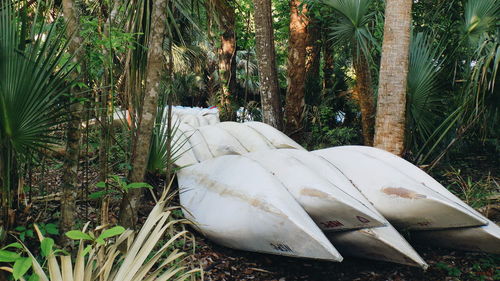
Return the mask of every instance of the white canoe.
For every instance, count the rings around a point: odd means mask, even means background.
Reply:
[[[302,146],[297,143],[283,133],[271,126],[261,122],[251,121],[253,122],[248,122],[242,123],[255,130],[267,139],[274,147],[279,149],[284,148],[290,148],[302,150],[306,150]]]
[[[305,165],[297,159],[282,151],[276,149],[245,154],[244,156],[257,162],[276,177],[318,225],[323,231],[334,231],[349,230],[370,227],[383,226],[385,219],[371,210],[361,202],[325,179],[319,174]],[[274,186],[270,186],[266,188],[274,188]]]
[[[500,227],[493,222],[490,221],[488,225],[479,227],[473,227],[453,229],[430,231],[420,231],[412,233],[412,237],[414,237],[422,242],[440,247],[465,250],[468,251],[475,251],[496,254],[500,254]]]
[[[199,131],[199,130],[187,124],[180,124],[178,129],[184,133],[188,137],[191,148],[198,162],[201,162],[210,159],[214,158],[210,150],[206,141],[203,136]]]
[[[179,125],[173,125],[178,127],[174,132],[174,136],[172,138],[172,150],[175,158],[175,165],[180,166],[178,167],[183,167],[191,165],[198,163],[197,159],[193,152],[191,143],[189,141],[189,137],[180,129]],[[161,131],[166,133],[167,131],[165,127]],[[162,126],[166,126],[166,124],[162,124]]]
[[[398,263],[424,268],[429,267],[426,263],[412,247],[390,224],[351,183],[343,174],[330,163],[321,157],[309,152],[292,149],[279,150],[294,157],[322,177],[356,199],[378,216],[385,224],[385,226],[373,228],[367,228],[353,231],[333,232],[328,232],[327,236],[336,248],[340,251],[342,255]]]
[[[451,196],[441,190],[437,191],[435,187],[431,187],[424,183],[431,176],[419,174],[413,177],[403,169],[405,160],[397,157],[393,158],[382,159],[366,152],[376,148],[360,148],[364,151],[358,151],[359,147],[345,146],[314,151],[314,153],[324,158],[338,168],[368,199],[382,215],[398,228],[416,230],[427,230],[486,225],[488,222],[455,196]],[[413,165],[413,169],[420,170]]]
[[[405,239],[399,233],[394,227],[388,225],[383,227],[371,228],[351,231],[339,232],[333,232],[327,233],[327,236],[339,251],[343,255],[396,263],[427,269],[428,265]]]
[[[187,218],[193,221],[198,229],[210,239],[225,246],[237,249],[296,257],[341,261],[342,257],[308,215],[276,178],[254,161],[241,156],[228,155],[216,158],[182,169],[178,173],[181,205]]]
[[[245,149],[251,152],[262,151],[276,148],[262,135],[255,130],[249,127],[242,123],[232,122],[222,122],[217,124],[217,126],[225,130],[239,141]]]
[[[213,156],[217,157],[225,155],[240,155],[248,153],[248,152],[236,138],[231,135],[225,130],[217,126],[212,125],[196,128],[201,134],[206,142]]]

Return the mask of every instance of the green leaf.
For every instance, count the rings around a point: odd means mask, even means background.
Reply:
[[[106,187],[106,183],[104,182],[98,182],[95,186],[99,188],[105,188]]]
[[[126,229],[120,226],[116,226],[114,227],[106,230],[101,233],[101,235],[95,240],[103,240],[112,237],[122,234],[125,230]]]
[[[41,243],[42,256],[46,257],[51,254],[54,244],[55,244],[53,239],[49,238],[44,238]]]
[[[39,281],[39,277],[35,274],[33,274],[29,277],[28,281]]]
[[[84,257],[91,251],[92,247],[93,246],[89,245],[83,250],[82,255]]]
[[[47,224],[46,224],[45,228],[48,234],[54,235],[58,235],[59,233],[59,231],[56,225],[51,223]]]
[[[13,267],[13,276],[15,280],[17,280],[23,276],[30,268],[32,264],[32,262],[31,258],[20,258],[18,259],[17,259]]]
[[[106,195],[109,194],[115,193],[117,191],[113,190],[104,190],[96,192],[90,194],[88,197],[91,199],[97,199],[101,198]]]
[[[77,240],[83,239],[84,240],[93,240],[91,236],[90,235],[78,230],[73,230],[66,233],[66,236],[70,238],[70,239]]]
[[[20,256],[18,253],[4,250],[0,250],[0,262],[13,262],[17,260]]]
[[[16,242],[12,243],[2,248],[2,250],[9,248],[14,248],[21,249],[24,247],[20,244],[21,243]]]
[[[30,229],[26,231],[26,236],[32,238],[34,237],[34,233],[33,230]],[[44,233],[43,229],[39,230],[42,232],[42,236]]]
[[[131,183],[127,185],[126,184],[126,189],[130,189],[145,188],[151,189],[154,188],[150,185],[146,183],[140,182],[138,183]]]
[[[26,231],[26,227],[24,226],[19,226],[15,228],[15,230],[21,232]]]

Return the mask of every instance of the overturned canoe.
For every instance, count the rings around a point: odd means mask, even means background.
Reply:
[[[248,153],[248,152],[236,138],[228,133],[227,131],[217,126],[211,125],[197,128],[197,129],[203,137],[211,153],[215,157],[226,155],[240,155]]]
[[[244,148],[250,152],[262,151],[266,150],[275,149],[275,147],[261,134],[255,130],[249,127],[242,123],[232,122],[222,122],[215,125],[225,130],[239,141]]]
[[[211,152],[205,139],[198,129],[193,127],[188,124],[179,124],[178,131],[183,133],[189,140],[189,144],[198,162],[201,162],[210,159],[215,158]]]
[[[178,173],[181,205],[187,218],[193,221],[198,229],[211,240],[231,248],[289,256],[338,261],[343,259],[317,226],[279,181],[257,163],[245,157],[233,155],[228,155],[216,158],[182,169]]]
[[[264,123],[252,121],[253,122],[248,122],[242,123],[245,125],[255,130],[267,139],[274,147],[279,149],[286,148],[290,148],[302,150],[306,150],[302,146],[297,143],[280,131],[273,127]]]
[[[448,196],[443,192],[439,192],[425,184],[425,177],[419,175],[413,178],[399,168],[398,163],[389,163],[363,151],[361,152],[354,147],[336,147],[315,151],[314,153],[324,158],[338,168],[368,199],[382,215],[398,228],[402,229],[421,230],[440,229],[486,225],[487,221],[454,196]],[[374,147],[367,150],[376,150]],[[401,159],[397,162],[405,161]]]
[[[487,226],[451,229],[431,231],[420,231],[412,233],[412,236],[426,244],[434,245],[440,247],[464,250],[469,251],[475,251],[496,254],[500,254],[500,227],[490,220]]]
[[[391,262],[425,268],[429,267],[425,262],[406,240],[390,224],[351,183],[343,174],[330,163],[318,155],[304,151],[292,149],[279,150],[294,157],[322,177],[356,199],[378,216],[384,222],[385,226],[348,231],[336,232],[329,232],[326,234],[335,247],[340,251],[342,255]]]
[[[341,232],[333,232],[327,233],[327,236],[335,247],[337,248],[342,255],[369,259],[397,263],[427,269],[428,265],[423,259],[403,237],[399,233],[393,226],[387,225],[388,226]]]
[[[378,214],[374,212],[361,202],[333,184],[329,182],[310,168],[305,165],[298,159],[281,150],[274,150],[262,151],[245,154],[244,157],[254,160],[271,173],[274,177],[280,181],[283,185],[318,225],[323,231],[336,231],[356,229],[370,227],[383,226],[385,219]],[[274,186],[270,186],[266,188],[274,188]],[[299,152],[308,153],[303,151]]]

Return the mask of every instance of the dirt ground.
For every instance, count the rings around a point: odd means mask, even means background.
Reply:
[[[196,264],[200,264],[204,271],[204,280],[272,280],[277,281],[310,280],[392,280],[396,281],[409,280],[500,280],[500,255],[491,255],[433,248],[422,245],[414,245],[416,249],[429,265],[428,270],[384,262],[346,257],[342,263],[308,260],[239,251],[220,246],[208,240],[196,233],[196,253],[189,258]],[[57,223],[59,215],[57,199],[39,202],[30,206],[19,221],[21,225],[29,226],[32,222]],[[31,180],[38,189],[36,193],[57,194],[60,183],[60,168],[58,163],[52,163],[44,170],[36,172]],[[476,178],[480,178],[487,174],[499,175],[500,165],[495,161],[475,161],[474,165],[461,167],[465,175],[472,175]],[[99,205],[97,201],[79,200],[78,219],[75,225],[76,230],[89,220],[96,221],[99,213]],[[80,174],[82,181],[81,194],[92,191],[92,187],[97,181],[97,170],[92,166],[90,171]],[[149,199],[140,211],[141,221],[145,218],[155,204]],[[118,200],[110,209],[111,222],[116,222],[119,207]],[[435,176],[441,183],[446,181],[446,177]],[[163,186],[161,180],[153,186]],[[190,245],[185,245],[187,251]]]
[[[472,253],[443,249],[436,249],[420,245],[415,247],[429,265],[427,272],[419,268],[378,261],[346,257],[342,263],[299,259],[239,251],[220,246],[198,236],[197,243],[201,245],[195,257],[200,261],[204,269],[205,280],[256,280],[261,281],[322,280],[367,280],[374,281],[391,280],[395,281],[410,280],[500,280],[500,256],[477,253]]]

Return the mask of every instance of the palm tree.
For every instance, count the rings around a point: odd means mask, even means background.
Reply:
[[[282,119],[282,110],[279,91],[278,77],[276,63],[276,55],[274,41],[274,35],[272,17],[271,0],[253,0],[254,6],[255,35],[256,41],[256,50],[259,70],[260,90],[263,122],[264,122],[276,128],[281,129],[283,125]]]
[[[65,121],[64,107],[61,103],[63,94],[68,93],[73,81],[69,77],[73,69],[72,60],[64,60],[63,56],[67,45],[62,44],[65,30],[56,28],[57,19],[51,23],[20,27],[24,24],[31,22],[43,23],[45,21],[14,20],[15,15],[11,1],[2,1],[0,12],[0,153],[1,226],[9,228],[8,222],[15,218],[8,216],[14,196],[15,191],[23,189],[18,186],[20,182],[20,168],[22,164],[32,160],[31,156],[41,151],[50,149],[50,145],[56,143],[54,133],[57,125]],[[36,12],[36,18],[40,13]]]
[[[333,28],[333,36],[334,44],[344,45],[349,47],[352,54],[353,65],[356,76],[356,90],[359,95],[359,103],[361,111],[363,137],[365,145],[373,145],[373,133],[375,121],[375,117],[374,94],[372,82],[372,76],[369,63],[370,59],[370,53],[369,49],[370,45],[377,45],[368,26],[373,20],[372,14],[368,12],[372,0],[324,0],[324,3],[334,8],[341,16],[338,23]]]
[[[231,100],[235,100],[237,82],[236,81],[236,31],[236,16],[234,8],[230,2],[226,0],[215,0],[215,7],[219,17],[220,27],[222,31],[221,38],[221,46],[219,49],[219,68],[222,92],[222,96],[219,100],[219,106],[222,111],[222,119],[234,119],[234,113],[232,109]]]
[[[384,149],[397,155],[402,155],[404,150],[405,130],[406,124],[405,120],[406,108],[407,75],[408,73],[411,20],[411,12],[413,0],[387,0],[385,11],[384,39],[383,43],[379,83],[375,137],[374,143],[376,147]]]
[[[287,81],[288,86],[286,96],[285,114],[284,115],[286,132],[291,133],[296,132],[301,128],[302,118],[305,102],[306,62],[306,49],[308,42],[308,30],[309,20],[307,16],[307,5],[298,0],[290,0],[290,28],[287,70],[288,74]]]
[[[80,102],[75,102],[70,104],[69,113],[69,120],[67,130],[67,136],[65,160],[63,166],[62,185],[61,208],[61,219],[60,224],[61,232],[65,233],[73,228],[76,208],[76,201],[78,186],[78,165],[80,150],[81,129],[80,128],[81,124],[83,107]],[[83,56],[80,49],[84,40],[79,34],[79,13],[77,3],[73,0],[63,0],[62,3],[64,16],[67,27],[66,32],[69,39],[68,52],[73,55],[73,64],[81,64]],[[77,100],[82,89],[75,85],[71,90],[71,96]],[[64,235],[61,236],[63,244],[69,241]],[[78,79],[78,75],[75,71],[73,74],[73,79]]]
[[[152,28],[149,35],[149,43],[147,57],[147,69],[145,85],[145,93],[143,98],[142,109],[139,116],[136,136],[132,154],[132,169],[129,176],[130,182],[142,182],[146,172],[152,135],[157,113],[158,101],[160,90],[160,81],[162,77],[164,68],[163,42],[167,32],[167,0],[154,0],[152,9],[151,24]],[[120,212],[120,223],[125,226],[134,227],[137,219],[137,211],[140,204],[142,189],[135,189],[127,194],[122,201]]]

